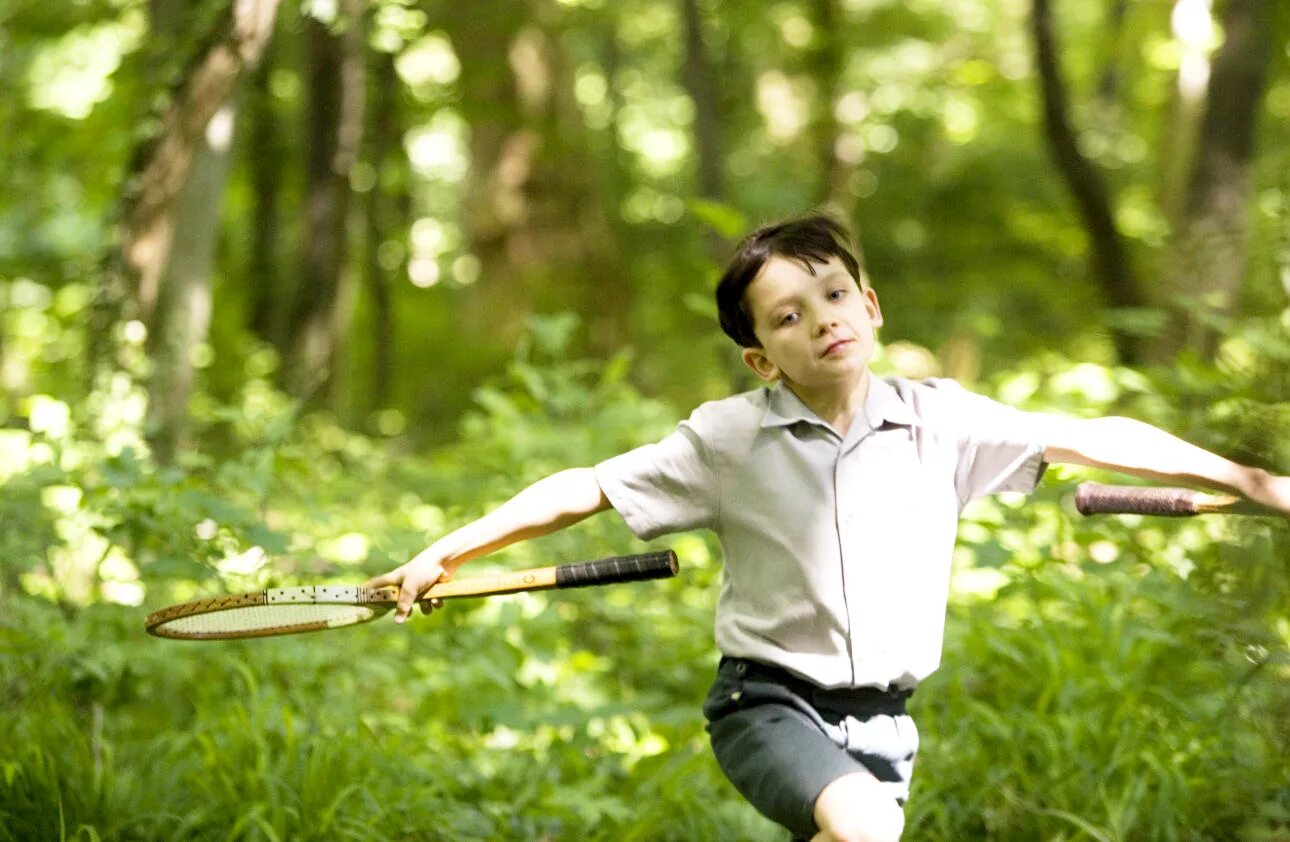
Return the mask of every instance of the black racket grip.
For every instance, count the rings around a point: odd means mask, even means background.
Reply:
[[[677,558],[672,550],[644,554],[607,558],[593,561],[563,565],[556,567],[556,588],[572,588],[665,578],[676,575],[679,568]]]
[[[1169,517],[1187,517],[1199,514],[1196,501],[1196,492],[1181,488],[1151,488],[1128,486],[1111,486],[1088,482],[1079,484],[1076,493],[1075,506],[1082,515],[1107,514],[1138,514]]]

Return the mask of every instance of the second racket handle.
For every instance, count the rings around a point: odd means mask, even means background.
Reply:
[[[672,550],[628,556],[606,558],[593,561],[563,565],[556,567],[556,588],[572,588],[665,578],[676,575],[679,568],[677,558]]]
[[[1082,515],[1105,514],[1138,514],[1171,517],[1185,517],[1199,514],[1196,502],[1196,493],[1188,489],[1117,486],[1109,486],[1089,482],[1080,484],[1077,490],[1075,501],[1076,508]]]

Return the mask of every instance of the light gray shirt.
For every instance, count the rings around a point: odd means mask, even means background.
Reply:
[[[843,438],[781,384],[703,404],[667,438],[600,463],[594,470],[601,489],[635,534],[646,540],[683,529],[708,528],[717,533],[726,560],[716,614],[716,641],[723,654],[777,664],[822,686],[913,686],[935,670],[940,660],[952,554],[960,510],[973,499],[999,491],[1031,491],[1044,471],[1041,418],[969,392],[948,379],[919,382],[873,376],[865,404]]]

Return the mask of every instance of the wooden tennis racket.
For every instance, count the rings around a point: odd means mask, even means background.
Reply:
[[[1082,515],[1109,514],[1136,514],[1171,517],[1187,517],[1206,514],[1268,515],[1268,510],[1238,496],[1203,492],[1184,488],[1124,486],[1115,486],[1085,481],[1076,488],[1075,506]]]
[[[368,588],[357,586],[330,585],[324,586],[280,588],[219,596],[173,605],[150,614],[144,623],[148,634],[173,639],[204,640],[276,636],[343,627],[377,619],[395,607],[400,593],[396,587]],[[420,596],[421,601],[484,596],[530,591],[574,588],[673,577],[679,569],[675,553],[669,550],[474,577],[435,584]]]

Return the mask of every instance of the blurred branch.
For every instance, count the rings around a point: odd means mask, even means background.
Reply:
[[[1033,0],[1031,20],[1032,35],[1042,98],[1045,135],[1056,165],[1076,201],[1082,221],[1090,239],[1095,277],[1102,289],[1107,305],[1116,308],[1137,308],[1146,303],[1133,273],[1123,239],[1115,225],[1109,193],[1099,169],[1079,150],[1075,130],[1070,121],[1067,93],[1059,68],[1058,48],[1052,22],[1049,0]],[[1141,359],[1140,344],[1134,337],[1118,332],[1113,334],[1117,350],[1122,360],[1131,364]]]

